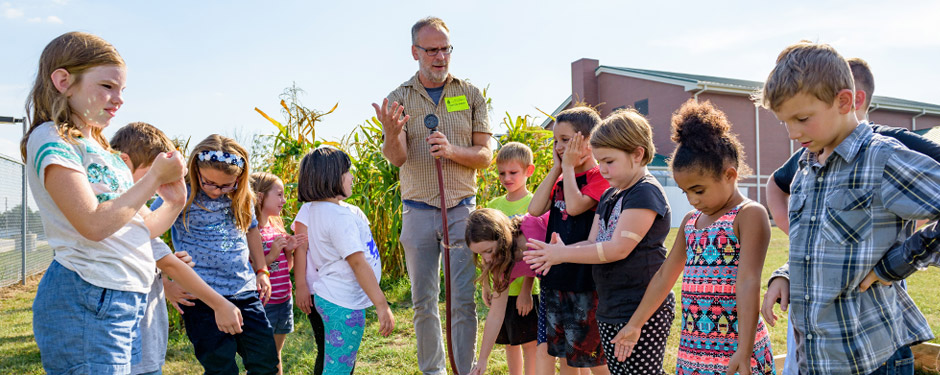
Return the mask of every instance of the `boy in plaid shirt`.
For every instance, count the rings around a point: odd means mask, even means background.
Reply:
[[[788,288],[788,293],[777,293],[785,300],[789,295],[796,347],[789,348],[798,366],[791,369],[801,374],[913,374],[913,358],[909,345],[934,338],[929,326],[902,284],[879,283],[869,286],[878,276],[886,280],[897,280],[913,272],[911,268],[924,265],[939,236],[935,223],[914,235],[914,219],[936,219],[940,214],[940,204],[935,198],[940,192],[940,164],[926,156],[909,150],[896,141],[873,133],[870,127],[861,125],[854,112],[854,83],[848,64],[831,46],[804,41],[787,47],[778,57],[776,66],[768,77],[758,100],[786,124],[790,138],[799,142],[807,150],[801,158],[789,201],[790,245],[789,262],[773,274],[770,288]]]

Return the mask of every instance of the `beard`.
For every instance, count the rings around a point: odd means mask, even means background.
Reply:
[[[446,79],[449,73],[449,68],[448,70],[446,65],[444,71],[438,71],[432,70],[432,65],[427,67],[422,67],[421,71],[424,75],[427,78],[433,82],[438,83],[443,83]]]

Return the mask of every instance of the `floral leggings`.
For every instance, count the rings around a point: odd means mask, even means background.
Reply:
[[[345,308],[332,303],[315,294],[314,301],[316,309],[323,321],[325,337],[325,347],[324,374],[351,374],[356,362],[357,353],[364,334],[365,318],[365,310],[354,310]]]

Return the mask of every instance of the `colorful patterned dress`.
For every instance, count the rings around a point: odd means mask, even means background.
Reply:
[[[734,233],[733,223],[739,210],[750,201],[746,200],[703,229],[696,229],[696,223],[702,212],[697,210],[685,225],[685,233],[687,244],[687,256],[682,283],[682,323],[676,370],[678,375],[698,375],[725,374],[730,360],[737,349],[738,326],[735,289],[740,250],[740,244]],[[776,374],[773,361],[768,332],[762,320],[758,319],[758,323],[751,364],[752,374]]]

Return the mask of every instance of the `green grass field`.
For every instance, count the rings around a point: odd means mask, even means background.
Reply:
[[[375,315],[371,311],[367,319],[369,327],[361,347],[356,374],[417,374],[414,330],[411,323],[410,294],[408,279],[384,280],[382,287],[391,303],[396,320],[396,331],[387,338],[378,335]],[[39,279],[33,276],[25,286],[16,285],[0,290],[0,374],[43,374],[38,350],[32,337],[31,304]],[[310,326],[305,317],[299,311],[295,311],[295,332],[289,335],[284,350],[285,374],[305,374],[312,373],[315,356],[315,347]],[[940,270],[932,268],[917,273],[908,280],[908,289],[936,333],[940,335],[940,298],[937,287],[940,283]],[[192,353],[192,348],[182,331],[173,331],[171,335],[164,374],[202,374],[202,369]],[[786,260],[788,239],[781,231],[774,229],[769,251],[763,272],[764,281],[775,268]],[[675,319],[664,367],[672,372],[676,361],[675,357],[680,319]],[[785,352],[785,322],[771,329],[774,354]],[[490,359],[488,368],[492,374],[505,374],[507,370],[502,350],[495,350]],[[478,299],[481,337],[486,309]],[[674,231],[669,240],[669,246],[674,236]],[[442,316],[444,304],[440,303]],[[678,284],[674,291],[680,291]],[[940,343],[937,338],[933,342]]]

